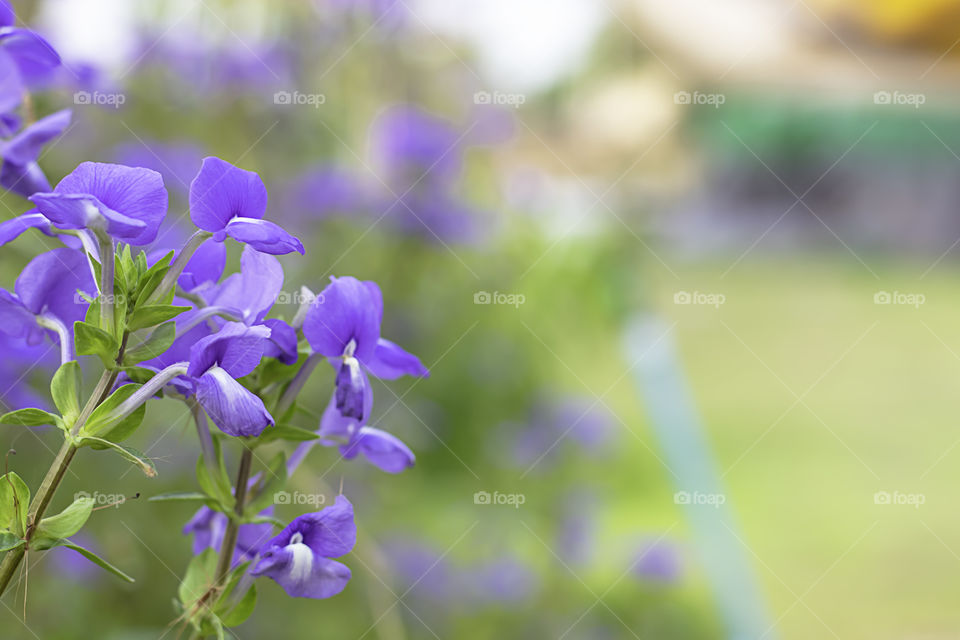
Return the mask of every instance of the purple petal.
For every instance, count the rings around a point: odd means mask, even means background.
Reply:
[[[16,281],[15,290],[25,307],[35,314],[49,313],[55,316],[69,326],[75,321],[83,319],[88,305],[77,293],[78,289],[87,293],[93,292],[95,287],[85,255],[81,252],[66,248],[59,248],[37,256],[25,267]]]
[[[268,319],[262,323],[271,330],[270,339],[264,349],[264,356],[279,359],[283,364],[292,365],[298,360],[298,339],[296,331],[289,325],[280,319]]]
[[[241,273],[229,276],[209,298],[210,304],[229,308],[236,311],[247,324],[257,324],[261,321],[273,305],[282,288],[284,280],[283,270],[278,260],[272,256],[260,252],[248,245],[244,250],[241,261]]]
[[[45,233],[49,233],[50,223],[46,217],[39,213],[28,213],[0,223],[0,246],[9,243],[31,228],[37,228]]]
[[[318,512],[305,514],[296,518],[279,534],[267,543],[265,548],[276,547],[286,547],[298,533],[303,542],[316,553],[324,557],[338,557],[349,553],[355,545],[357,532],[354,520],[354,511],[351,503],[344,495],[338,495],[333,505],[328,506]]]
[[[373,464],[383,471],[390,473],[399,473],[415,464],[415,457],[411,450],[401,441],[393,435],[378,429],[364,426],[358,431],[353,442],[347,445],[341,446],[340,451],[344,458],[350,459],[361,453]]]
[[[191,349],[188,376],[199,377],[212,367],[217,366],[223,369],[232,377],[239,378],[247,375],[253,371],[261,360],[266,342],[269,338],[270,330],[264,326],[249,327],[242,323],[232,322],[224,325],[219,332],[196,342]]]
[[[255,172],[243,170],[215,157],[207,157],[203,161],[200,171],[191,183],[189,200],[191,218],[196,226],[207,231],[215,232],[224,229],[231,219],[238,216],[257,219],[262,218],[266,210],[267,200],[267,191],[261,179]]]
[[[59,55],[47,41],[33,31],[12,27],[1,27],[0,32],[0,47],[14,60],[23,81],[29,86],[41,84],[50,78],[53,70],[60,66],[61,60]]]
[[[193,291],[206,284],[217,282],[223,274],[226,260],[226,248],[222,243],[209,239],[200,245],[187,264],[178,281],[179,286],[189,292]]]
[[[12,337],[26,339],[37,327],[35,316],[22,304],[18,297],[3,289],[0,289],[0,331]]]
[[[394,343],[384,338],[379,338],[374,355],[370,361],[365,363],[370,373],[376,377],[389,380],[398,378],[404,375],[409,375],[419,377],[429,377],[429,372],[417,357],[407,352]]]
[[[16,21],[15,14],[10,4],[5,0],[0,0],[0,27],[6,27],[15,25]]]
[[[274,424],[274,420],[267,411],[261,399],[252,393],[235,380],[226,370],[216,366],[211,368],[197,380],[197,398],[207,414],[220,430],[232,436],[257,437],[269,425]]]
[[[28,198],[37,205],[37,209],[56,225],[65,229],[79,229],[103,227],[110,236],[131,242],[139,237],[146,228],[146,224],[142,221],[124,215],[109,208],[93,196],[81,194],[36,193]]]
[[[264,253],[276,255],[285,255],[295,251],[303,255],[305,251],[301,241],[274,223],[260,219],[241,217],[235,217],[225,226],[225,233],[239,242],[247,244]]]
[[[0,185],[10,191],[26,197],[40,191],[50,191],[50,185],[36,161],[44,145],[54,138],[60,135],[70,122],[71,113],[68,109],[46,117],[29,126],[9,141],[0,143],[0,155],[4,159],[0,169]]]
[[[382,298],[376,284],[372,282],[362,282],[350,276],[333,279],[313,303],[306,316],[303,328],[304,334],[314,351],[328,357],[340,357],[350,341],[355,341],[355,357],[364,363],[372,359],[379,337],[382,308]]]
[[[5,114],[5,126],[10,126],[12,117],[9,113],[17,108],[21,102],[25,91],[17,66],[13,58],[0,47],[0,114]]]
[[[372,398],[372,392],[369,381],[363,373],[358,360],[352,357],[343,359],[337,374],[335,384],[335,400],[336,406],[343,416],[353,418],[362,423],[368,415],[364,411],[365,400],[368,396]]]
[[[58,184],[54,191],[58,194],[90,195],[105,207],[99,211],[114,223],[118,223],[117,215],[142,222],[145,226],[137,235],[124,239],[132,245],[144,245],[154,241],[167,210],[168,198],[161,175],[153,170],[113,164],[83,162]]]

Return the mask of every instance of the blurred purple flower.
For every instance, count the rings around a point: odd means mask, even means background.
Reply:
[[[37,162],[44,145],[62,134],[71,121],[71,110],[63,110],[45,117],[30,125],[8,140],[0,140],[0,155],[2,162],[0,169],[0,186],[26,198],[38,192],[51,190],[51,186]]]
[[[176,142],[154,141],[133,141],[122,143],[116,147],[113,154],[116,162],[130,166],[147,168],[159,172],[163,177],[165,185],[183,199],[187,198],[191,181],[198,172],[205,154],[201,146],[193,142],[186,141]]]
[[[679,552],[675,545],[662,539],[654,539],[643,542],[640,550],[632,564],[632,572],[640,578],[669,583],[676,582],[682,574],[682,565]]]
[[[8,114],[19,105],[26,89],[47,83],[61,63],[59,55],[47,41],[31,30],[15,27],[15,15],[7,0],[0,0],[0,114]]]
[[[367,189],[360,179],[348,170],[337,167],[315,167],[304,172],[288,183],[284,189],[282,212],[290,220],[313,220],[337,215],[356,216],[367,213],[372,205]]]
[[[183,535],[193,535],[193,553],[197,555],[207,548],[212,548],[219,552],[228,521],[227,515],[202,506],[184,527]],[[272,532],[272,525],[268,523],[255,524],[250,523],[239,526],[234,559],[234,566],[254,559],[265,542],[270,539]],[[260,513],[261,516],[273,516],[273,509],[272,505]]]

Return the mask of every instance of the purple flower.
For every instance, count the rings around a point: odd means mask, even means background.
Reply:
[[[372,389],[361,365],[367,368],[374,376],[385,379],[393,379],[405,375],[426,377],[430,374],[418,359],[390,341],[379,337],[383,309],[382,296],[379,288],[373,281],[361,281],[351,277],[331,278],[331,282],[317,297],[306,315],[303,327],[304,334],[314,351],[328,358],[341,360],[336,379],[335,405],[345,417],[353,418],[362,423],[369,414],[368,406],[372,403]]]
[[[399,473],[415,464],[415,457],[412,451],[400,440],[391,434],[376,428],[365,426],[359,421],[353,418],[344,416],[337,408],[335,398],[333,397],[322,415],[319,431],[320,443],[326,446],[338,446],[342,457],[349,460],[361,453],[370,462],[383,471],[390,473]],[[371,406],[366,406],[364,412],[369,413]]]
[[[267,190],[257,173],[240,169],[216,157],[209,157],[204,160],[200,171],[191,183],[189,199],[191,219],[199,228],[213,233],[215,240],[221,242],[228,236],[240,242],[248,244],[261,252],[280,255],[295,251],[304,254],[303,243],[277,225],[262,219],[267,207]]]
[[[195,380],[197,399],[220,430],[232,436],[256,437],[269,425],[275,424],[273,418],[267,411],[261,399],[242,386],[236,379],[247,375],[254,370],[262,358],[265,344],[269,340],[270,330],[263,326],[249,327],[241,323],[226,323],[219,332],[196,342],[191,349],[187,374]]]
[[[349,171],[338,167],[319,166],[307,170],[286,185],[284,189],[282,210],[287,219],[308,220],[330,217],[334,215],[361,214],[369,210],[373,203],[360,179]]]
[[[682,573],[682,564],[677,548],[671,543],[661,540],[648,541],[642,544],[641,550],[632,566],[632,570],[635,575],[641,578],[668,583],[677,581]]]
[[[30,125],[11,139],[0,142],[0,155],[2,162],[0,169],[0,186],[27,198],[37,192],[51,191],[51,186],[37,162],[38,157],[44,145],[63,133],[70,122],[71,110],[63,110],[48,116]]]
[[[60,57],[48,42],[33,31],[15,27],[15,15],[9,4],[4,0],[0,0],[0,114],[7,114],[19,105],[26,88],[42,84],[48,80],[61,62]]]
[[[30,197],[42,214],[56,226],[66,229],[100,229],[113,237],[133,245],[144,245],[153,242],[167,210],[168,199],[161,175],[153,170],[113,164],[84,162],[62,180],[51,193],[37,193]]]
[[[77,294],[78,290],[88,293],[96,290],[86,257],[80,252],[65,248],[60,248],[40,255],[32,259],[17,278],[13,294],[0,288],[0,331],[33,345],[39,343],[51,328],[55,326],[61,345],[66,340],[72,343],[72,330],[74,322],[84,318],[88,304]]]
[[[345,587],[351,576],[351,570],[341,563],[331,559],[345,555],[353,549],[356,539],[356,529],[352,504],[343,495],[336,497],[335,504],[325,508],[319,512],[302,515],[293,520],[280,534],[265,544],[260,551],[260,559],[251,571],[252,575],[269,577],[282,586],[288,595],[293,597],[328,598],[340,593]]]
[[[194,535],[193,546],[193,554],[200,554],[205,548],[212,548],[219,551],[222,543],[228,520],[226,514],[202,506],[183,528],[183,535]],[[247,523],[239,526],[234,561],[234,565],[254,559],[265,542],[269,539],[272,532],[272,525],[268,523]],[[263,510],[260,515],[273,515],[273,506]]]
[[[374,166],[379,168],[383,178],[397,194],[401,194],[412,189],[420,183],[426,181],[430,183],[442,182],[446,184],[458,177],[462,167],[462,152],[458,144],[460,135],[451,123],[413,106],[403,105],[390,108],[378,117],[371,126],[370,137]]]

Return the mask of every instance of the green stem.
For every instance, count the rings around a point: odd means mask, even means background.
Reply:
[[[215,584],[220,584],[229,572],[232,565],[240,522],[244,514],[247,488],[249,482],[253,453],[252,449],[245,446],[240,461],[235,490],[235,496],[234,517],[229,518],[221,547],[216,574]]]
[[[153,304],[162,299],[171,291],[174,289],[179,278],[190,259],[201,244],[214,234],[207,231],[197,230],[189,239],[179,253],[157,288],[149,297],[147,304]]]
[[[48,470],[39,488],[35,493],[28,510],[25,537],[27,544],[6,554],[0,564],[0,596],[5,591],[24,556],[37,524],[42,518],[77,451],[77,447],[68,439],[64,443]],[[103,371],[93,392],[81,412],[71,431],[71,436],[76,436],[96,407],[106,399],[118,375],[118,369]],[[122,361],[127,340],[125,333],[117,357],[117,363]]]

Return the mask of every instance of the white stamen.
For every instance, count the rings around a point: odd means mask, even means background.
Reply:
[[[352,358],[355,352],[357,344],[355,339],[351,339],[344,349],[343,356],[345,358]]]

